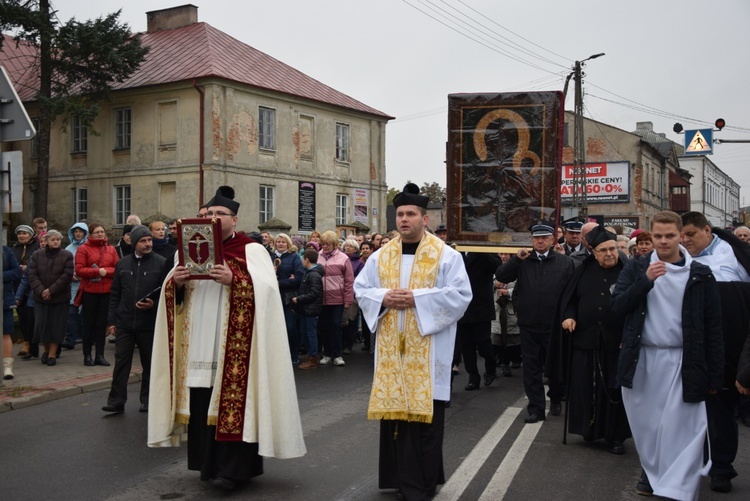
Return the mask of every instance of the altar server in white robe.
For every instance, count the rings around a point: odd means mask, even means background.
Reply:
[[[451,368],[457,321],[462,317],[472,298],[471,288],[461,255],[435,236],[425,232],[428,220],[426,212],[428,197],[419,195],[419,188],[410,182],[394,199],[399,235],[371,256],[355,281],[354,290],[365,320],[373,332],[377,331],[375,355],[375,370],[367,418],[381,420],[379,475],[379,488],[398,488],[406,500],[425,500],[435,495],[437,485],[445,482],[442,457],[442,450],[445,403],[450,399]]]
[[[651,226],[654,251],[642,258],[629,261],[619,277],[612,295],[613,310],[626,316],[617,378],[622,387],[622,396],[643,470],[636,489],[639,494],[654,494],[672,499],[687,500],[697,499],[701,477],[708,474],[711,462],[703,457],[707,432],[706,397],[721,388],[723,372],[723,344],[721,330],[721,311],[717,283],[710,268],[693,260],[680,243],[682,224],[679,214],[669,211],[662,211],[653,216]]]

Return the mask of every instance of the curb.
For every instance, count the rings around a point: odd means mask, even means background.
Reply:
[[[17,397],[8,397],[4,402],[2,396],[0,396],[0,414],[67,397],[79,394],[105,389],[111,386],[112,378],[111,374],[100,374],[74,380],[70,381],[64,381],[28,390],[30,394]],[[139,382],[143,379],[140,371],[131,373],[128,380],[128,384]]]

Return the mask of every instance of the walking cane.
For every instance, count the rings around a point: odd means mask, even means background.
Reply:
[[[570,389],[572,348],[572,340],[568,339],[567,359],[567,363],[566,367],[567,371],[566,375],[565,392],[565,407],[563,439],[562,444],[567,445],[568,414],[570,398]],[[563,330],[563,337],[566,333],[571,335],[571,332],[567,330]]]

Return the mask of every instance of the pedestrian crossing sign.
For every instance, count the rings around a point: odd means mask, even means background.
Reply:
[[[706,129],[690,130],[685,131],[685,156],[706,155],[713,153],[713,140],[712,135],[713,131],[710,127]]]

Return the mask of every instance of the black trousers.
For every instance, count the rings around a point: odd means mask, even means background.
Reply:
[[[30,342],[30,348],[29,353],[34,357],[39,357],[39,344],[33,342],[33,338],[35,325],[35,320],[34,307],[25,306],[18,310],[21,328],[23,333],[24,340]]]
[[[484,359],[485,373],[491,375],[496,375],[496,363],[492,347],[491,338],[491,320],[486,322],[458,323],[457,330],[457,337],[459,341],[465,368],[469,376],[469,382],[479,384],[480,380],[480,376],[477,363],[477,350]]]
[[[521,348],[523,359],[523,379],[525,392],[529,401],[527,408],[529,414],[537,413],[541,416],[545,416],[546,404],[543,379],[544,367],[549,339],[549,333],[530,332],[521,328]],[[564,389],[562,383],[549,377],[549,390],[547,394],[553,403],[559,403],[562,398]]]
[[[154,334],[152,330],[126,330],[118,328],[115,340],[115,361],[112,384],[108,399],[108,405],[124,406],[127,399],[127,388],[135,347],[138,346],[141,364],[143,368],[140,395],[140,404],[148,404],[151,358]]]
[[[263,459],[258,453],[258,443],[216,441],[216,426],[207,426],[207,418],[212,388],[190,388],[190,419],[188,425],[188,470],[201,471],[201,480],[205,481],[215,478],[226,478],[240,482],[248,480],[263,473]]]
[[[379,489],[400,489],[406,501],[422,501],[430,499],[434,496],[438,484],[445,484],[442,449],[443,445],[445,402],[434,400],[433,405],[433,419],[431,424],[392,420],[381,420],[379,467]]]
[[[98,356],[104,354],[108,312],[110,293],[105,293],[101,294],[84,292],[82,297],[83,313],[83,356],[91,356],[92,346],[95,346],[95,354]]]
[[[732,478],[738,475],[732,464],[735,459],[738,448],[738,425],[735,417],[734,410],[739,398],[739,394],[735,387],[720,390],[716,395],[708,395],[706,399],[706,406],[712,465],[709,474],[713,476],[720,475]]]

